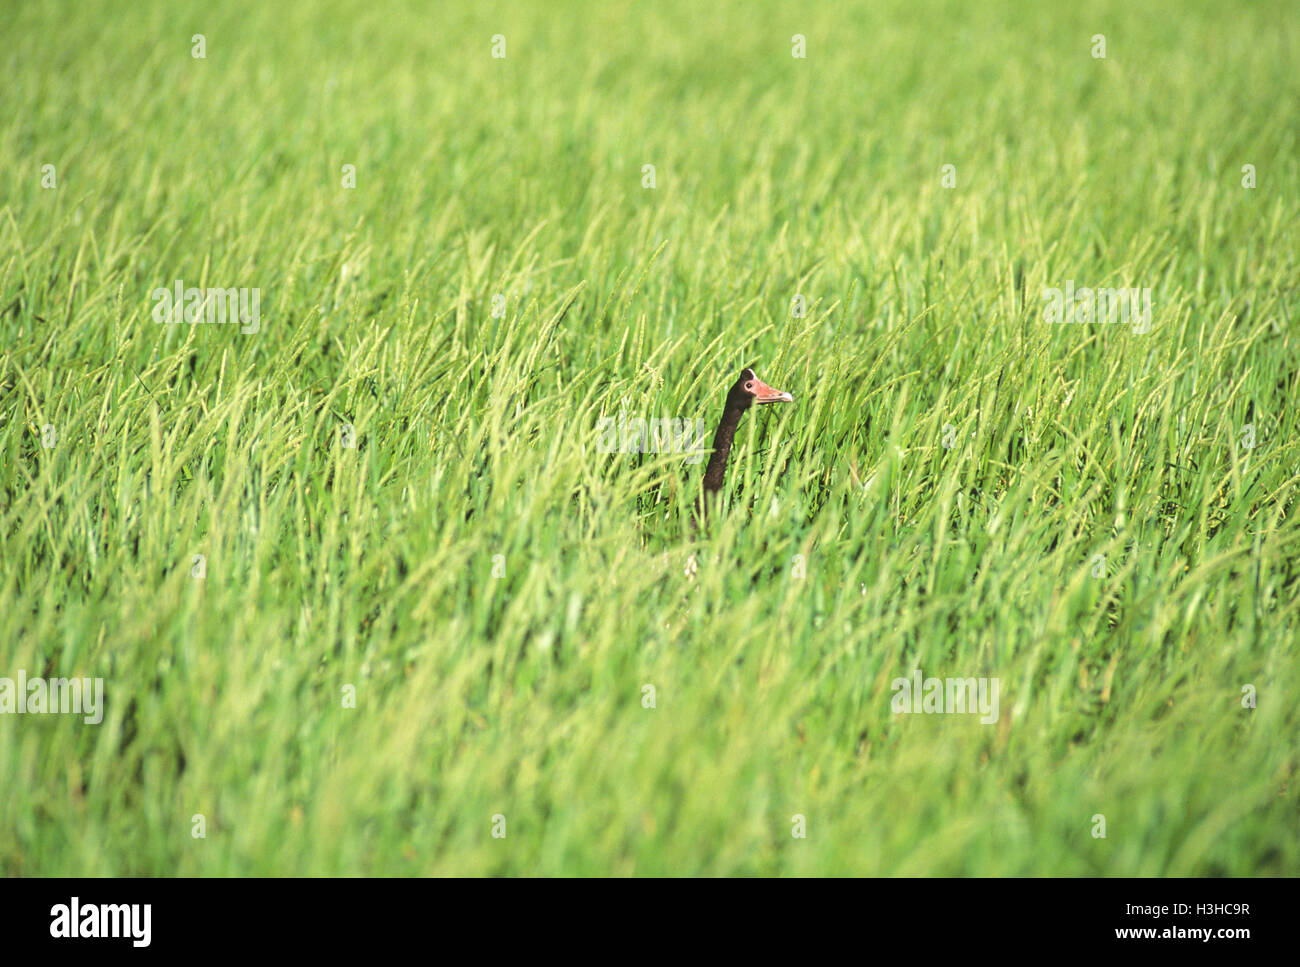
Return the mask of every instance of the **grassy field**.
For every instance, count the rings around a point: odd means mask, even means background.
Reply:
[[[1286,2],[1068,2],[239,4],[4,3],[0,98],[0,676],[102,678],[102,723],[73,714],[0,713],[0,872],[7,874],[425,873],[1004,873],[1256,875],[1300,874],[1300,420],[1300,83],[1296,10]],[[703,418],[711,435],[727,388],[747,364],[796,399],[744,417],[719,516],[706,536],[685,527],[702,468],[679,453],[603,453],[602,418]],[[997,680],[998,714],[897,714],[895,682],[924,676]],[[1070,287],[1149,289],[1147,321],[1051,324],[1046,291]],[[253,325],[155,322],[159,295],[183,287],[259,290]]]

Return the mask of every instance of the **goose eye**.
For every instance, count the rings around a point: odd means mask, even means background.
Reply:
[[[745,389],[750,392],[754,391],[753,390],[753,383],[748,381],[745,385]]]

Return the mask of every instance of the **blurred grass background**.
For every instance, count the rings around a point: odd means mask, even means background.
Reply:
[[[0,674],[103,676],[106,718],[0,715],[0,870],[8,874],[379,873],[1300,873],[1297,446],[1297,16],[1291,3],[780,3],[144,3],[3,3],[0,102]],[[728,477],[727,512],[706,540],[685,533],[682,516],[702,470],[673,455],[599,453],[597,423],[608,415],[718,419],[724,390],[747,363],[797,402],[745,417]],[[912,673],[1000,679],[1001,717],[890,714],[890,681]],[[261,329],[154,324],[150,291],[184,284],[261,289]],[[1151,287],[1153,327],[1045,325],[1041,291],[1075,285]]]

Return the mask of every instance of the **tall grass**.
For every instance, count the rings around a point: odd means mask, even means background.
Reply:
[[[56,3],[5,9],[0,141],[0,675],[102,676],[107,707],[98,727],[71,715],[0,715],[0,871],[10,874],[331,873],[983,873],[1294,874],[1300,871],[1298,437],[1296,19],[1286,3],[779,3],[165,4]],[[748,363],[797,402],[750,413],[741,425],[720,517],[706,537],[684,526],[701,470],[677,454],[600,452],[596,428],[605,416],[718,418],[726,389]],[[1000,716],[893,714],[891,682],[913,673],[999,679]],[[1151,326],[1045,324],[1042,292],[1065,284],[1151,288]],[[154,323],[151,291],[184,285],[261,289],[261,328]]]

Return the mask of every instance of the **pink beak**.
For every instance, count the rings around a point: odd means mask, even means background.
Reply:
[[[793,398],[790,393],[777,390],[769,386],[760,380],[754,379],[754,394],[755,402],[759,404],[782,402],[793,402]]]

